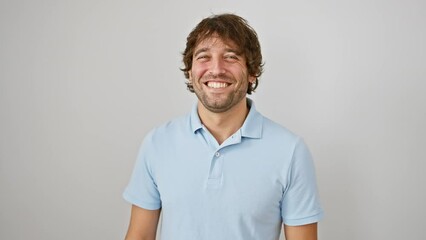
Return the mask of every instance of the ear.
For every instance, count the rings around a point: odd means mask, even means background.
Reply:
[[[188,74],[189,78],[188,79],[190,83],[192,80],[192,73],[189,69]]]
[[[256,78],[257,77],[251,76],[249,76],[248,80],[250,84],[253,84],[255,82]]]

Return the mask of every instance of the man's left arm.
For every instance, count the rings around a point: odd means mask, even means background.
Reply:
[[[290,167],[289,176],[286,188],[281,201],[281,211],[284,228],[284,235],[286,236],[286,240],[317,240],[317,222],[323,217],[323,212],[319,202],[318,190],[316,184],[315,168],[312,157],[306,145],[300,138],[295,147],[293,155],[292,164]]]
[[[288,240],[317,240],[317,223],[311,223],[313,224],[309,224],[297,226],[293,226],[285,225],[284,223],[284,231],[285,239]]]

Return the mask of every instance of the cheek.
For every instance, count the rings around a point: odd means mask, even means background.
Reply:
[[[200,66],[196,66],[192,68],[191,73],[193,79],[195,80],[199,79],[204,75],[207,70],[208,69]]]

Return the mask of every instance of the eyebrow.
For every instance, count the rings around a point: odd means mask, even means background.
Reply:
[[[208,51],[210,49],[206,47],[204,48],[202,48],[198,50],[194,53],[194,56],[196,56],[201,53],[204,52]]]
[[[200,49],[196,51],[195,50],[194,56],[196,56],[201,53],[206,52],[210,50],[210,48],[206,47]],[[225,50],[227,53],[230,52],[236,54],[236,55],[241,56],[241,52],[238,51],[234,49],[230,48],[226,48]]]

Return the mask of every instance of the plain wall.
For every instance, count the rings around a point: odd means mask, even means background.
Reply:
[[[153,127],[189,111],[196,98],[186,90],[180,55],[184,48],[186,36],[201,19],[213,13],[231,12],[244,16],[259,34],[266,66],[257,91],[252,97],[260,112],[304,137],[314,155],[321,198],[326,215],[319,226],[320,238],[331,240],[424,239],[425,194],[426,144],[426,47],[426,2],[421,0],[295,1],[108,1],[60,1],[0,0],[0,239],[72,240],[77,239],[123,239],[128,224],[130,205],[122,199],[121,194],[129,179],[139,145],[147,132]]]

